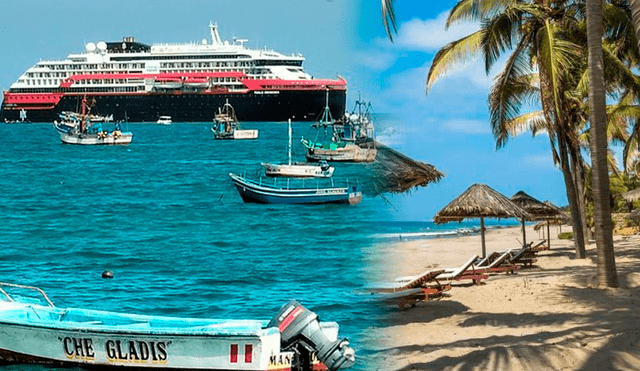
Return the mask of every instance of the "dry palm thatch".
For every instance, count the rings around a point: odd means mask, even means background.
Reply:
[[[552,219],[548,219],[541,221],[533,226],[534,230],[538,231],[543,228],[549,226],[557,226],[569,224],[570,220],[563,217],[562,218]],[[564,216],[568,218],[566,215]]]
[[[434,218],[434,223],[439,224],[454,221],[461,221],[466,218],[480,218],[481,241],[482,249],[482,256],[486,257],[484,217],[497,218],[509,218],[513,217],[519,219],[528,218],[531,216],[515,204],[502,194],[483,184],[474,184],[438,212]]]
[[[527,212],[523,210],[506,197],[488,186],[481,184],[474,184],[463,193],[438,212],[434,218],[434,222],[438,224],[454,221],[461,221],[466,218],[476,218],[480,217],[499,218],[517,218],[519,219],[532,217]]]
[[[640,188],[638,188],[624,193],[621,195],[624,200],[628,202],[632,202],[637,200],[640,199]]]
[[[378,195],[384,193],[403,193],[415,188],[428,185],[430,183],[439,181],[444,175],[432,165],[417,161],[395,150],[381,144],[377,142],[377,153],[371,174],[370,185],[368,192],[372,195]]]
[[[549,205],[534,198],[522,191],[518,191],[515,195],[511,197],[511,201],[530,214],[532,218],[531,220],[539,220],[556,219],[562,212],[557,208]]]

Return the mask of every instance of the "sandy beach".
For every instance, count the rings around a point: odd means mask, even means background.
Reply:
[[[380,370],[640,370],[640,312],[636,309],[640,302],[640,236],[614,236],[620,289],[596,289],[596,245],[592,242],[587,245],[587,259],[575,259],[572,241],[556,239],[558,228],[552,228],[551,250],[538,253],[538,259],[532,268],[520,269],[516,275],[493,275],[479,286],[464,282],[455,284],[448,297],[418,304],[402,311],[392,306],[387,307],[387,321],[368,331],[369,341],[374,344]],[[480,235],[467,235],[461,237],[425,240],[399,241],[383,245],[371,262],[379,267],[378,282],[391,282],[397,277],[418,274],[428,268],[460,266],[474,254],[481,254]],[[516,248],[522,240],[521,228],[514,227],[487,231],[487,252]],[[538,241],[542,236],[527,226],[527,240]]]

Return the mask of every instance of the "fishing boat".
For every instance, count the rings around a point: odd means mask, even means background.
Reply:
[[[291,118],[288,121],[288,162],[284,164],[262,163],[266,175],[274,177],[320,177],[327,178],[332,176],[334,172],[334,167],[329,165],[325,160],[314,164],[306,163],[292,163],[292,133]]]
[[[306,149],[306,157],[308,161],[320,161],[365,162],[374,162],[377,153],[377,149],[375,145],[375,141],[372,136],[373,132],[373,126],[372,122],[363,116],[351,115],[353,116],[346,116],[339,120],[333,120],[329,106],[328,92],[326,98],[326,105],[317,122],[312,125],[316,128],[316,136],[314,140],[309,140],[302,138],[301,142]],[[320,132],[325,133],[324,140],[320,140],[319,136]],[[330,132],[330,137],[325,135]]]
[[[355,361],[355,354],[346,339],[338,339],[338,325],[333,322],[319,322],[317,315],[293,300],[284,305],[271,321],[251,320],[231,320],[184,318],[117,313],[97,310],[56,307],[43,290],[37,287],[0,283],[0,359],[4,363],[37,363],[68,367],[137,369],[204,370],[228,371],[235,370],[268,370],[289,371],[336,370],[351,367]]]
[[[215,115],[213,128],[211,129],[214,135],[214,139],[256,139],[258,136],[258,130],[248,130],[242,129],[236,115],[235,110],[231,104],[227,100],[223,107],[220,107]]]
[[[164,125],[170,125],[172,124],[172,120],[171,116],[160,116],[157,121],[157,124]]]
[[[359,189],[358,185],[348,185],[344,187],[335,187],[332,180],[332,186],[328,187],[304,187],[292,187],[288,179],[284,186],[277,186],[277,178],[273,185],[263,183],[262,180],[256,181],[231,173],[229,175],[244,202],[249,203],[276,204],[348,204],[355,205],[361,202],[362,198],[362,193]]]
[[[68,144],[91,145],[113,145],[128,144],[132,141],[133,133],[126,131],[122,131],[120,123],[115,123],[112,131],[107,127],[113,120],[113,116],[103,116],[90,114],[90,108],[85,97],[82,101],[82,113],[65,111],[60,114],[61,122],[54,121],[54,126],[58,132],[62,142]]]

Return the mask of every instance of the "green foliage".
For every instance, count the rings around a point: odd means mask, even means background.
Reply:
[[[573,232],[563,232],[558,234],[558,239],[564,239],[569,240],[573,238]]]

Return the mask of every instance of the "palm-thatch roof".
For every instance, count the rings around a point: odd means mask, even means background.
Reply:
[[[511,197],[511,201],[530,214],[532,218],[531,220],[538,220],[555,219],[562,213],[559,209],[534,198],[523,191],[518,191],[515,195]]]
[[[528,219],[532,217],[529,214],[503,195],[486,185],[480,184],[474,184],[438,212],[434,218],[434,222],[438,224],[454,221],[461,221],[466,218],[488,217],[491,218],[509,218]]]
[[[624,200],[628,202],[632,202],[637,200],[640,199],[640,188],[638,188],[624,193],[621,195]]]
[[[415,188],[428,185],[430,183],[439,181],[444,175],[432,165],[415,160],[393,149],[376,142],[377,148],[377,153],[371,174],[371,178],[369,182],[370,186],[366,192],[372,195],[376,195],[384,193],[403,193]]]

